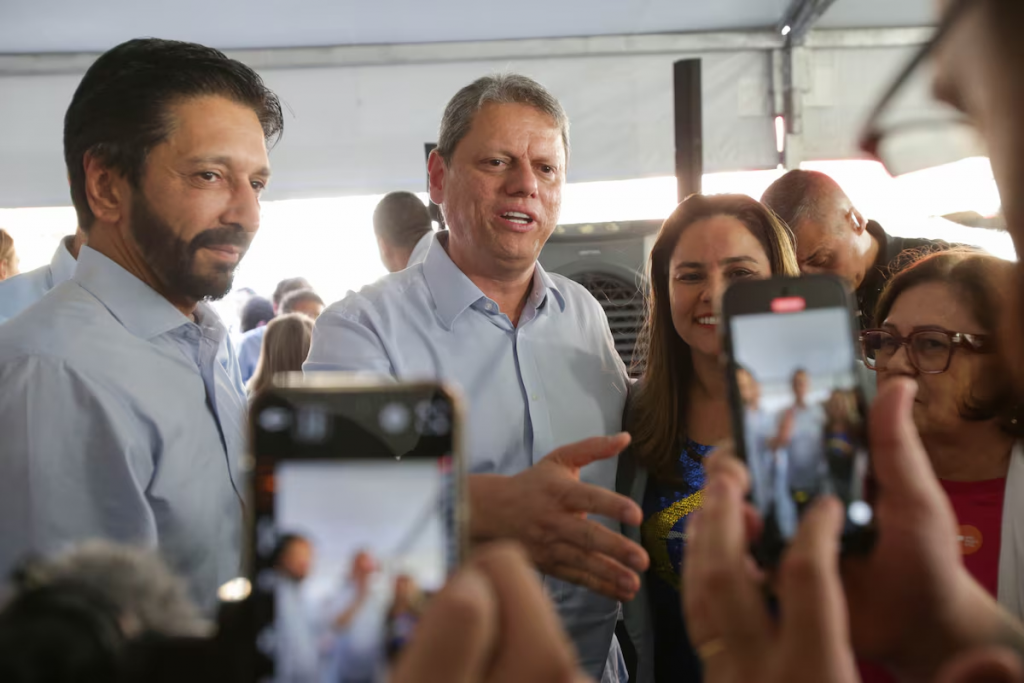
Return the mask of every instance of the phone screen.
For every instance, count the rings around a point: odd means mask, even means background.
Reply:
[[[840,288],[830,305],[822,305],[820,288],[814,297],[787,294],[800,286],[792,284],[777,292],[761,291],[739,312],[727,316],[734,419],[737,445],[746,461],[751,479],[750,497],[765,522],[765,535],[779,547],[794,536],[800,515],[817,495],[832,494],[841,500],[846,510],[846,537],[871,527],[873,512],[867,494],[869,461],[863,393],[861,389],[851,312]],[[778,281],[763,281],[762,288],[782,287]],[[751,282],[745,289],[755,293],[759,284]]]
[[[263,623],[255,644],[264,661],[262,680],[282,682],[385,680],[392,662],[411,636],[430,597],[439,590],[458,563],[460,545],[456,513],[456,467],[453,459],[454,413],[448,397],[435,390],[392,390],[363,394],[280,393],[254,408],[256,466],[255,573],[254,589],[263,599]]]

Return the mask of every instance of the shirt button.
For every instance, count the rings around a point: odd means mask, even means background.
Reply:
[[[533,394],[532,393],[531,398],[534,401],[538,401],[539,399],[539,395],[535,394]]]
[[[492,312],[496,309],[493,303],[488,302],[485,306],[485,309],[490,312]]]

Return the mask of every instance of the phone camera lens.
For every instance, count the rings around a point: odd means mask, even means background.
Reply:
[[[268,432],[280,432],[291,426],[291,413],[288,409],[279,407],[269,407],[260,412],[258,420],[261,428]]]
[[[399,434],[406,431],[410,423],[411,416],[408,407],[400,403],[391,403],[383,407],[379,415],[379,423],[384,432],[391,435]]]
[[[328,437],[329,422],[328,415],[318,406],[305,407],[298,412],[297,419],[295,438],[299,443],[316,444],[323,443]]]

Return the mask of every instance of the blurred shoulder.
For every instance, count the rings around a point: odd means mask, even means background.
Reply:
[[[396,273],[389,274],[370,284],[366,285],[357,291],[351,291],[343,298],[327,307],[321,317],[357,318],[365,314],[414,305],[422,305],[423,300],[429,297],[429,291],[423,273],[423,263],[418,263]]]

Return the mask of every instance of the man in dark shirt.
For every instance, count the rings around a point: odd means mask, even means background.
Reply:
[[[833,273],[845,279],[856,292],[862,328],[872,326],[875,308],[882,289],[891,276],[923,255],[951,247],[947,243],[937,240],[895,237],[887,234],[877,222],[866,220],[835,181],[824,173],[794,169],[772,183],[760,200],[787,223],[794,232],[800,269],[805,273]]]

